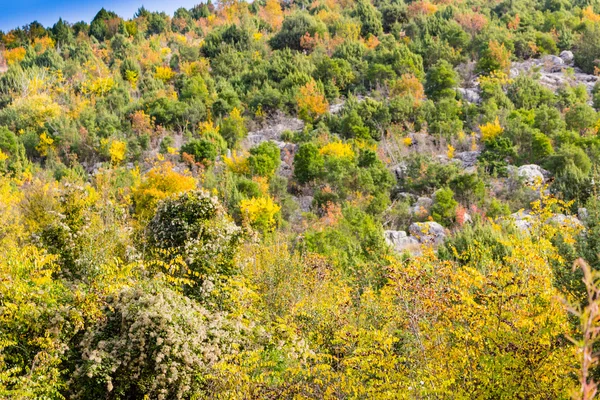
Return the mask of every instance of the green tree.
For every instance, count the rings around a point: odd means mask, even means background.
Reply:
[[[456,207],[458,206],[458,202],[454,198],[454,192],[449,188],[443,188],[438,190],[434,194],[434,202],[431,211],[433,218],[437,221],[441,223],[447,224],[451,224],[454,220],[456,216]]]
[[[307,183],[317,178],[322,174],[324,166],[324,160],[317,146],[313,143],[308,142],[300,145],[297,153],[294,158],[294,177],[301,183]]]
[[[440,60],[428,70],[426,77],[425,92],[430,99],[438,100],[443,97],[453,97],[457,94],[454,89],[458,83],[458,76],[451,64],[444,60]]]

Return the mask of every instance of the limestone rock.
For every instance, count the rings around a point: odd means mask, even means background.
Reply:
[[[443,243],[446,237],[446,231],[444,227],[438,223],[429,221],[431,222],[414,223],[410,225],[409,229],[409,233],[414,237],[418,239],[420,243],[424,244],[433,245],[438,245]]]
[[[425,216],[429,214],[434,201],[430,198],[426,197],[419,197],[416,202],[410,209],[411,214],[417,216]]]
[[[572,64],[574,60],[574,56],[572,52],[570,51],[565,50],[561,52],[559,56],[563,61],[564,63],[568,65]]]
[[[401,253],[405,251],[419,252],[420,246],[420,242],[415,238],[407,235],[406,231],[400,231],[386,230],[384,234],[385,241],[398,252]]]
[[[524,178],[526,185],[533,185],[537,183],[541,183],[545,182],[547,171],[537,165],[533,164],[525,165],[518,168],[517,173],[518,176]]]
[[[481,153],[480,151],[465,151],[467,152],[462,152],[454,154],[454,158],[462,162],[464,168],[469,168],[475,166],[478,158]]]

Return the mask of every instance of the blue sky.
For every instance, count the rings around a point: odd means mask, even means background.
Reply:
[[[0,0],[0,30],[5,31],[22,26],[36,20],[45,26],[51,26],[61,17],[65,20],[72,23],[83,20],[89,22],[102,7],[115,12],[123,18],[131,18],[141,5],[152,11],[164,11],[171,14],[179,7],[190,8],[202,0],[72,0]]]

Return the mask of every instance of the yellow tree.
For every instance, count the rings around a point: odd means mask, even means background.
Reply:
[[[271,25],[276,31],[280,29],[283,21],[283,11],[280,4],[279,0],[267,0],[264,7],[262,7],[259,13],[260,17],[265,21]]]
[[[300,118],[309,122],[313,121],[320,116],[326,113],[328,109],[328,102],[314,80],[312,80],[300,88],[300,92],[297,98],[298,109]]]

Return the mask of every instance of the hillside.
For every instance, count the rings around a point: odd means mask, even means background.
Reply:
[[[596,398],[598,330],[600,315],[600,210],[598,202],[600,147],[600,3],[595,0],[403,0],[228,1],[178,9],[173,16],[141,9],[130,20],[102,8],[90,23],[58,21],[50,28],[35,22],[0,35],[0,398],[29,399],[456,399],[535,399]]]

